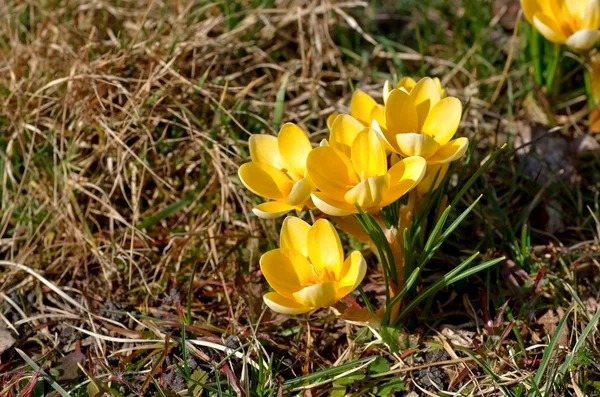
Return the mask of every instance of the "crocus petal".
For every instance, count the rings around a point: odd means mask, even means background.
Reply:
[[[276,291],[285,297],[292,298],[292,294],[300,289],[310,281],[314,281],[315,277],[308,259],[296,251],[280,249],[276,249],[267,252],[260,257],[260,267],[263,274],[270,286]]]
[[[351,151],[351,160],[356,172],[362,180],[383,175],[387,172],[387,161],[385,149],[376,131],[370,128],[367,128],[357,135],[353,143]]]
[[[314,204],[319,210],[328,215],[333,216],[339,217],[354,214],[358,212],[356,208],[351,204],[344,201],[339,201],[335,200],[324,194],[320,192],[316,192],[311,195],[312,200]]]
[[[332,131],[331,130],[334,120],[341,114],[333,112],[335,113],[330,114],[327,119],[327,126],[330,131]]]
[[[439,144],[432,138],[426,135],[417,133],[396,134],[396,142],[401,154],[405,156],[420,156],[427,159],[433,155],[439,149]]]
[[[462,115],[462,103],[456,98],[450,96],[439,101],[431,110],[423,126],[422,133],[431,137],[440,145],[444,145],[450,141],[458,129]]]
[[[338,150],[331,147],[320,147],[312,150],[307,159],[307,171],[310,178],[317,188],[331,197],[340,200],[350,188],[359,182],[359,180],[348,157]]]
[[[390,94],[385,109],[386,128],[384,132],[386,139],[395,150],[399,150],[396,143],[395,135],[400,133],[417,132],[419,125],[417,111],[411,98],[408,93],[398,89],[394,89]]]
[[[386,104],[391,91],[392,90],[390,84],[388,80],[386,80],[384,84],[382,92],[384,105],[385,104]]]
[[[541,13],[536,13],[533,19],[533,24],[536,29],[548,40],[555,43],[562,44],[566,44],[567,38],[562,32],[559,26],[555,22],[545,15]]]
[[[396,88],[401,89],[408,93],[410,93],[417,83],[413,78],[406,76],[405,75],[398,83],[396,87]]]
[[[589,0],[586,5],[585,11],[583,12],[582,29],[589,29],[596,30],[600,28],[600,1],[596,0]]]
[[[294,293],[293,296],[294,300],[305,306],[318,308],[331,306],[336,300],[336,295],[335,282],[328,282],[309,286],[308,286],[299,291]]]
[[[333,276],[337,281],[344,260],[343,255],[343,251],[339,235],[331,223],[325,219],[319,219],[313,224],[308,233],[308,255],[313,266],[317,274]]]
[[[261,134],[255,134],[250,136],[249,141],[250,156],[253,162],[270,165],[278,169],[284,168],[282,159],[279,151],[277,138],[273,136]]]
[[[594,47],[596,43],[600,40],[600,31],[598,30],[585,29],[580,31],[576,32],[572,35],[566,40],[566,44],[572,49],[578,51],[585,51],[589,50]]]
[[[360,251],[353,251],[346,259],[344,263],[344,271],[342,277],[339,281],[338,286],[341,287],[345,287],[350,286],[352,290],[356,288],[362,281],[366,273],[367,267],[366,261]]]
[[[306,159],[312,148],[312,146],[305,132],[300,128],[294,124],[290,123],[285,123],[281,129],[278,136],[278,148],[287,170],[292,172],[299,177],[304,177],[306,169]]]
[[[434,81],[428,77],[420,79],[419,81],[410,92],[410,96],[413,101],[415,107],[418,115],[418,129],[415,131],[420,131],[432,107],[440,101],[440,94]]]
[[[373,120],[371,126],[372,129],[376,131],[387,152],[395,152],[399,149],[395,149],[387,139],[386,133],[382,132],[386,129],[380,125],[377,120]],[[391,135],[392,136],[395,140],[395,135]]]
[[[532,24],[533,24],[533,20],[536,13],[541,12],[542,10],[539,3],[539,0],[521,0],[521,3],[524,15],[527,20]]]
[[[350,158],[350,154],[353,141],[360,131],[362,131],[365,127],[360,121],[349,115],[340,115],[333,122],[329,139],[330,146],[339,150]]]
[[[241,182],[253,193],[265,198],[282,201],[287,197],[293,186],[293,181],[283,172],[267,164],[251,162],[244,164],[239,168],[238,173]]]
[[[338,284],[338,289],[336,295],[336,299],[341,299],[358,287],[366,275],[367,267],[366,263],[360,251],[353,251],[346,259],[344,263],[345,273]]]
[[[556,5],[551,4],[558,2],[558,5],[564,4],[564,6],[568,12],[572,15],[577,16],[584,18],[586,9],[589,5],[589,3],[597,0],[567,0],[559,1],[561,0],[547,1],[547,0],[541,2],[540,6],[543,7],[543,11],[548,15],[553,15],[547,9],[550,8],[557,9]],[[558,16],[563,12],[560,9],[559,12],[554,14],[554,15]],[[550,4],[544,4],[546,3],[552,3]]]
[[[311,227],[308,223],[297,217],[291,217],[291,216],[284,219],[280,234],[280,248],[287,250],[293,250],[299,252],[306,257],[308,257],[308,234]]]
[[[347,203],[356,204],[364,210],[369,211],[373,209],[378,209],[386,191],[388,190],[390,183],[390,174],[385,174],[385,175],[367,179],[358,184],[349,191],[346,194],[344,198]]]
[[[253,213],[258,217],[264,219],[275,219],[280,217],[284,215],[293,210],[297,209],[297,207],[282,202],[274,201],[264,203],[260,204],[252,209]]]
[[[310,199],[310,195],[315,189],[309,178],[303,178],[296,182],[293,186],[291,190],[286,199],[286,203],[290,205],[303,207],[306,201]]]
[[[456,160],[462,157],[466,153],[469,143],[467,137],[462,137],[451,141],[444,145],[440,147],[436,153],[426,161],[429,164],[448,163]]]
[[[394,202],[420,183],[424,176],[426,171],[426,161],[421,157],[415,156],[413,157],[409,157],[397,162],[388,172],[390,176],[390,185],[381,204],[382,206],[386,206]]]
[[[276,292],[269,292],[262,297],[266,305],[272,310],[278,313],[285,314],[298,314],[305,313],[313,309],[313,308],[305,306],[291,299],[289,299],[281,295]]]
[[[382,105],[377,104],[373,109],[372,109],[370,117],[371,121],[371,126],[373,121],[375,121],[381,126],[384,128],[386,127],[385,120],[385,107]]]
[[[441,100],[442,99],[446,97],[446,93],[445,89],[443,89],[440,79],[438,77],[434,77],[433,80],[440,95]]]
[[[450,165],[450,163],[439,163],[441,164],[428,165],[426,170],[425,175],[422,180],[417,187],[417,193],[421,196],[425,195],[436,190],[440,185],[444,179],[446,175]],[[434,182],[435,180],[435,186],[432,188]]]
[[[370,125],[371,120],[370,117],[372,109],[377,105],[376,101],[370,96],[364,92],[360,90],[356,90],[353,94],[351,101],[350,110],[350,114],[355,118],[360,121],[366,126]]]

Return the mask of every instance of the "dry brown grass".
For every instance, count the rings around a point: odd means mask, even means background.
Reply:
[[[149,395],[160,386],[175,389],[175,364],[184,354],[177,345],[186,327],[188,362],[227,383],[241,396],[257,386],[248,379],[250,368],[271,360],[275,368],[263,378],[267,387],[277,390],[276,373],[289,379],[374,353],[386,355],[394,365],[386,378],[400,372],[411,390],[436,390],[419,378],[432,375],[424,369],[443,364],[453,380],[454,393],[464,386],[477,395],[500,393],[497,384],[514,385],[533,374],[544,346],[529,346],[535,357],[524,363],[509,358],[518,338],[505,338],[515,323],[502,319],[492,343],[477,321],[486,313],[472,307],[465,298],[459,316],[466,316],[474,332],[463,342],[476,351],[483,345],[496,347],[485,351],[501,379],[486,376],[465,354],[456,354],[462,332],[442,334],[423,325],[414,332],[401,355],[390,355],[380,343],[368,344],[355,328],[335,320],[325,310],[304,319],[289,319],[264,310],[261,297],[265,289],[257,264],[258,257],[277,240],[277,224],[257,220],[248,214],[256,199],[240,186],[236,176],[238,166],[247,158],[246,141],[249,133],[274,133],[281,120],[299,123],[317,141],[326,134],[326,115],[347,105],[353,82],[378,97],[385,73],[396,76],[395,60],[403,60],[415,70],[422,65],[441,77],[452,93],[467,98],[486,85],[493,88],[525,78],[521,69],[481,78],[466,63],[474,57],[478,48],[449,60],[408,49],[394,53],[367,33],[354,18],[366,12],[369,4],[356,1],[340,2],[278,1],[275,7],[251,8],[250,1],[232,4],[176,1],[99,1],[77,0],[68,2],[0,1],[0,197],[0,275],[1,325],[10,329],[18,347],[47,370],[75,360],[91,375],[128,395]],[[499,95],[472,97],[464,133],[478,133],[481,156],[485,155],[501,119],[511,125],[493,106]],[[0,362],[1,396],[22,390],[35,373],[27,370],[14,349],[7,349]],[[339,34],[362,40],[368,51],[360,55],[339,47]],[[56,377],[65,385],[85,387],[86,375],[65,376],[64,368]],[[413,357],[414,353],[434,344],[447,352],[446,357]],[[474,227],[480,228],[493,217],[482,210]],[[331,378],[312,386],[315,392],[330,389]],[[472,239],[484,232],[474,231],[459,241]],[[592,241],[577,248],[588,255]],[[73,359],[72,352],[83,352],[84,358]],[[286,93],[282,109],[278,93]],[[520,330],[531,330],[524,322]]]

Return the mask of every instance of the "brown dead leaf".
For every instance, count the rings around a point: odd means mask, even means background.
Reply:
[[[561,319],[565,314],[563,310],[559,308],[556,313],[552,310],[549,310],[545,313],[539,318],[538,317],[537,323],[543,327],[547,337],[552,339],[557,329],[557,325]],[[568,331],[567,327],[563,327],[558,339],[558,346],[568,346]]]
[[[0,325],[0,354],[12,347],[13,345],[16,341],[13,337],[10,331],[1,324]]]

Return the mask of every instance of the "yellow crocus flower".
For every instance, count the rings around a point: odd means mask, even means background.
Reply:
[[[426,163],[422,157],[414,156],[400,160],[388,170],[385,147],[378,134],[373,128],[365,127],[360,121],[349,115],[338,115],[332,125],[328,145],[314,149],[307,157],[307,171],[311,180],[319,190],[311,195],[314,205],[323,212],[332,216],[342,216],[357,213],[356,204],[367,212],[375,212],[397,200],[420,182],[425,173]]]
[[[269,284],[275,291],[265,294],[263,298],[268,307],[279,313],[288,314],[300,314],[316,309],[330,306],[353,291],[362,281],[366,273],[366,263],[360,251],[354,251],[344,260],[343,251],[339,236],[334,227],[325,219],[318,220],[311,226],[299,218],[289,217],[283,221],[280,238],[280,248],[265,253],[260,260],[261,271]]]
[[[577,51],[586,51],[592,48],[600,38],[600,0],[521,0],[523,11],[526,18],[547,40],[560,44],[564,44]]]
[[[426,160],[428,167],[428,172],[418,190],[420,194],[426,193],[429,189],[437,172],[441,169],[441,174],[436,181],[441,182],[450,162],[457,160],[465,154],[468,147],[468,139],[464,137],[452,139],[458,129],[462,114],[462,104],[457,98],[451,97],[441,98],[440,91],[432,78],[422,78],[409,92],[401,88],[393,89],[390,93],[385,106],[385,115],[386,125],[378,130],[382,138],[392,151],[404,157],[420,156]]]
[[[416,86],[417,82],[413,78],[406,76],[401,79],[395,88],[400,89],[408,93]],[[440,79],[436,77],[432,78],[432,79],[436,86],[441,98],[446,98],[446,90],[442,87]],[[384,103],[386,103],[388,98],[391,91],[389,81],[386,81],[383,88],[383,95]],[[380,123],[383,127],[385,125]]]
[[[311,193],[316,189],[306,176],[306,158],[313,148],[306,133],[293,123],[287,123],[282,126],[277,137],[269,135],[252,135],[249,140],[251,162],[242,165],[239,169],[238,174],[241,181],[250,191],[262,197],[272,200],[254,207],[253,212],[259,217],[266,219],[271,219],[279,217],[293,210],[300,211],[306,207],[313,208],[311,201]]]

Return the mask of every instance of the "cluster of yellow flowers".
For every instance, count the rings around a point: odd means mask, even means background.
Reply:
[[[438,79],[425,77],[417,82],[410,78],[403,78],[393,90],[386,82],[383,92],[383,104],[379,104],[366,93],[357,90],[352,97],[349,114],[333,114],[328,119],[329,137],[314,148],[305,132],[298,126],[287,122],[276,137],[267,135],[252,135],[249,141],[251,162],[242,165],[239,170],[239,179],[253,193],[270,200],[255,207],[253,211],[258,217],[269,219],[280,217],[291,211],[319,210],[327,217],[341,217],[358,213],[357,206],[364,212],[376,213],[412,190],[420,197],[439,186],[451,163],[464,155],[468,146],[468,138],[453,138],[459,126],[462,114],[462,104],[458,98],[447,96]],[[280,248],[264,254],[260,261],[261,270],[275,292],[266,293],[263,300],[273,310],[282,313],[295,314],[330,305],[350,293],[360,284],[366,273],[366,264],[360,252],[352,252],[345,260],[338,233],[328,220],[320,219],[311,226],[297,217],[289,217],[284,220],[280,236]]]

